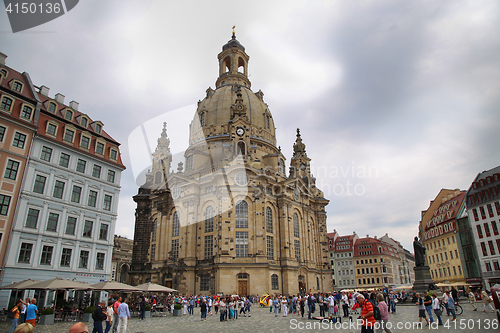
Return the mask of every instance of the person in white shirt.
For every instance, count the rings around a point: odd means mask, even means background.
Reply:
[[[210,310],[212,310],[213,302],[212,297],[208,297],[208,311],[210,314],[211,315],[212,315],[212,311]]]
[[[441,317],[442,314],[440,308],[440,304],[439,299],[438,299],[436,294],[434,292],[432,295],[433,300],[432,301],[432,308],[434,312],[438,319],[438,325],[443,325]]]
[[[286,297],[287,296],[282,296],[282,301],[281,299],[282,306],[283,316],[286,317],[288,313],[288,301]]]
[[[475,294],[469,289],[468,297],[472,307],[473,307],[473,311],[477,311],[477,308],[475,304],[476,302]]]
[[[329,312],[329,316],[332,316],[334,312],[335,298],[331,292],[329,294],[328,300]]]
[[[112,323],[112,319],[114,314],[113,306],[114,302],[110,300],[108,303],[108,306],[106,310],[106,316],[107,314],[106,321],[106,326],[105,333],[108,333],[111,328]]]
[[[450,312],[448,308],[448,300],[449,296],[448,296],[445,291],[445,293],[443,293],[442,297],[442,301],[445,306],[447,313],[448,317],[450,314]]]

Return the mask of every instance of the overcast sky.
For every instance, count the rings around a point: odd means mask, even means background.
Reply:
[[[0,51],[8,55],[7,66],[29,73],[35,85],[49,86],[51,96],[59,93],[80,103],[80,111],[104,123],[104,129],[121,144],[122,159],[127,167],[122,176],[116,233],[133,239],[134,208],[132,197],[138,190],[134,175],[140,172],[130,159],[142,155],[146,149],[138,144],[129,145],[129,137],[140,124],[146,123],[147,140],[153,143],[161,132],[161,122],[177,113],[176,121],[186,121],[183,126],[167,126],[174,153],[180,153],[187,145],[188,123],[208,87],[214,88],[218,73],[217,55],[231,36],[231,26],[236,25],[237,39],[246,47],[252,91],[262,90],[275,120],[277,138],[289,165],[296,128],[300,128],[318,185],[331,202],[327,207],[329,233],[335,229],[342,235],[355,231],[360,235],[381,236],[387,233],[411,251],[421,214],[442,188],[466,190],[479,172],[499,166],[500,82],[500,1],[163,1],[85,0],[60,18],[24,32],[12,34],[5,11],[0,11]]]

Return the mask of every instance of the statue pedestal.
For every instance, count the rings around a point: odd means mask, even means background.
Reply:
[[[432,279],[430,274],[430,270],[429,266],[423,265],[425,266],[418,266],[414,267],[415,276],[415,280],[413,285],[413,289],[417,292],[421,293],[425,291],[431,290],[431,286],[435,283]]]

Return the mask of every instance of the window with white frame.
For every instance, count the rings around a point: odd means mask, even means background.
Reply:
[[[20,263],[24,263],[28,264],[30,263],[31,255],[33,247],[33,244],[29,243],[22,243],[21,246],[19,254],[18,262]]]
[[[249,245],[248,238],[248,232],[236,232],[236,239],[235,243],[236,251],[236,257],[248,257],[248,243]]]
[[[72,249],[67,248],[63,248],[62,250],[60,266],[67,267],[69,267],[71,262]]]

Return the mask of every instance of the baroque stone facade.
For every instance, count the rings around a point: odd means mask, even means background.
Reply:
[[[277,145],[273,118],[261,91],[252,92],[247,72],[249,58],[243,46],[237,41],[233,32],[232,40],[225,44],[219,56],[219,75],[214,89],[208,88],[204,99],[200,101],[189,129],[189,146],[185,152],[185,163],[178,163],[177,172],[171,172],[172,157],[165,123],[152,159],[152,167],[134,200],[137,204],[133,255],[129,282],[135,285],[149,281],[167,286],[188,294],[251,294],[276,293],[295,294],[310,291],[329,291],[331,287],[325,207],[329,202],[315,184],[315,179],[310,171],[310,160],[298,129],[288,174],[285,168],[285,157]]]

